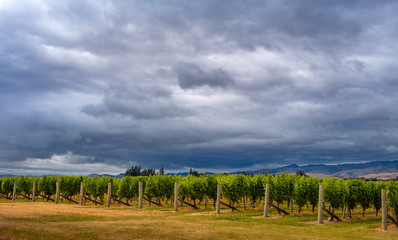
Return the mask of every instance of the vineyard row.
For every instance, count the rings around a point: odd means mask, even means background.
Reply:
[[[393,210],[393,217],[389,216],[392,222],[397,223],[398,203],[398,185],[396,181],[384,182],[379,182],[359,180],[346,180],[334,178],[317,179],[312,177],[283,174],[277,175],[258,175],[254,176],[240,175],[205,175],[198,177],[190,175],[186,177],[165,175],[144,176],[136,177],[126,176],[121,179],[106,177],[60,176],[27,177],[25,176],[0,178],[0,197],[12,200],[18,195],[34,201],[37,196],[58,203],[60,195],[71,202],[78,203],[76,199],[80,198],[81,205],[85,200],[104,205],[106,196],[108,207],[112,199],[119,203],[130,205],[129,201],[133,199],[139,199],[139,207],[142,208],[142,199],[162,207],[162,201],[174,200],[176,209],[177,202],[186,204],[196,209],[198,203],[211,198],[214,204],[218,204],[218,212],[220,203],[236,211],[236,204],[243,204],[245,210],[247,205],[254,207],[264,200],[266,206],[271,206],[277,209],[279,213],[289,214],[278,206],[285,202],[292,208],[294,202],[298,207],[299,213],[303,206],[310,204],[313,212],[319,204],[320,198],[320,186],[322,186],[322,204],[329,204],[329,209],[323,209],[334,218],[339,219],[333,212],[337,209],[344,209],[350,218],[354,208],[361,207],[364,216],[366,209],[374,208],[377,215],[382,206],[382,189],[386,189],[387,206]],[[220,199],[226,199],[227,203],[221,201]]]

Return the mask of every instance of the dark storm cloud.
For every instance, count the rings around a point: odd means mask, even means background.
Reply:
[[[180,64],[174,69],[177,73],[178,77],[178,81],[181,88],[186,89],[200,87],[206,85],[210,87],[225,87],[234,81],[230,77],[224,70],[220,69],[213,69],[207,72],[203,71],[198,65],[192,64],[184,63],[186,64]]]
[[[163,118],[172,117],[186,116],[190,115],[190,110],[181,108],[165,99],[152,99],[140,100],[132,98],[128,99],[123,99],[117,98],[113,97],[106,97],[103,104],[94,105],[92,104],[83,107],[82,111],[87,114],[98,117],[101,117],[101,115],[112,114],[118,114],[122,116],[130,116],[137,119],[159,119]]]
[[[396,107],[398,84],[398,49],[395,42],[398,36],[398,4],[394,1],[191,1],[174,0],[163,3],[156,1],[15,1],[0,1],[0,143],[0,172],[39,174],[61,172],[80,174],[93,172],[118,172],[133,164],[177,170],[191,167],[221,171],[245,168],[257,168],[288,164],[351,162],[384,159],[395,159],[398,152],[398,111]]]

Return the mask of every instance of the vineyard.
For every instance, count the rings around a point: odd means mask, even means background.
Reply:
[[[371,208],[377,217],[382,207],[382,191],[386,189],[386,203],[392,214],[387,216],[391,222],[397,225],[398,201],[398,183],[394,181],[386,182],[379,182],[359,180],[346,180],[334,178],[319,179],[306,176],[280,174],[275,176],[271,175],[258,175],[254,176],[242,175],[203,175],[198,177],[190,175],[186,177],[165,175],[159,175],[134,177],[126,176],[120,179],[104,177],[62,176],[25,177],[27,176],[0,178],[0,198],[9,200],[26,199],[34,201],[59,202],[61,198],[71,204],[115,205],[121,205],[142,207],[142,201],[159,207],[174,204],[176,212],[179,206],[187,206],[193,209],[216,209],[219,214],[220,204],[224,207],[236,212],[243,212],[264,207],[264,217],[268,217],[268,206],[278,211],[282,215],[290,215],[294,213],[293,205],[298,214],[305,207],[313,212],[320,209],[319,204],[324,204],[321,210],[330,216],[330,220],[340,221],[345,218],[350,218],[354,209],[361,209],[362,217]],[[320,186],[322,186],[322,200],[320,201]],[[341,214],[336,213],[337,209],[341,209]]]

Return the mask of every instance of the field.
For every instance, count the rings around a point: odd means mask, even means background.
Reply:
[[[68,204],[66,200],[57,205],[51,202],[31,202],[19,199],[15,202],[0,199],[0,239],[398,239],[398,230],[394,225],[388,224],[388,231],[381,231],[381,217],[375,217],[375,211],[368,210],[364,219],[360,213],[360,209],[356,210],[352,219],[346,219],[342,222],[328,222],[325,213],[324,218],[325,225],[316,225],[317,215],[304,208],[304,213],[298,214],[296,207],[294,216],[279,216],[275,209],[271,209],[269,218],[263,218],[261,208],[231,213],[230,209],[222,209],[221,214],[216,216],[214,208],[198,210],[193,210],[188,207],[182,207],[179,212],[175,213],[171,205],[163,207],[150,206],[146,205],[140,210],[134,205],[130,207],[118,205],[112,205],[109,209],[103,206]],[[341,211],[337,212],[341,217]]]

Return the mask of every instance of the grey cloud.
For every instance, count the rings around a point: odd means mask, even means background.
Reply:
[[[398,4],[394,1],[195,1],[93,1],[70,1],[19,2],[20,8],[13,5],[0,6],[0,156],[0,172],[7,168],[23,168],[27,158],[37,159],[32,163],[42,163],[53,156],[70,157],[72,163],[100,163],[124,168],[132,164],[179,169],[186,167],[224,169],[233,169],[296,163],[349,162],[395,158],[398,112],[396,106],[398,51],[395,43],[397,38],[396,15]]]
[[[98,117],[109,114],[117,114],[123,116],[130,116],[137,119],[159,119],[171,117],[185,117],[193,114],[191,110],[180,107],[176,104],[171,102],[167,99],[163,98],[157,99],[150,99],[143,101],[131,98],[132,99],[118,99],[112,96],[104,99],[104,104],[95,105],[91,104],[83,107],[82,111],[87,114]]]
[[[363,71],[364,67],[365,67],[363,62],[362,62],[358,60],[354,59],[353,60],[349,60],[345,61],[345,63],[351,70],[355,71],[359,71],[359,72]]]
[[[192,64],[184,63],[186,64],[180,64],[175,68],[176,74],[177,72],[179,86],[184,89],[195,88],[207,85],[207,86],[212,87],[219,87],[223,88],[227,86],[232,83],[233,83],[233,79],[229,75],[229,74],[222,69],[214,69],[207,71],[202,70],[198,65]]]
[[[163,11],[153,7],[153,3],[149,2],[139,4],[138,8],[152,13],[147,20],[156,25],[160,25],[174,31],[189,31],[190,25],[198,28],[205,34],[206,38],[197,36],[200,41],[223,38],[218,47],[222,46],[222,42],[231,42],[243,47],[250,49],[260,46],[273,49],[280,49],[285,47],[280,45],[279,40],[297,42],[296,47],[303,47],[320,51],[324,48],[332,50],[334,46],[348,45],[360,35],[364,28],[368,28],[372,21],[366,14],[350,15],[347,9],[360,12],[384,7],[367,0],[365,4],[357,1],[349,4],[342,2],[333,3],[312,1],[302,1],[295,3],[284,1],[269,1],[265,2],[251,1],[243,3],[238,1],[203,1],[190,4],[182,4],[178,1],[172,1],[168,7]],[[204,45],[193,38],[195,46]],[[306,42],[299,38],[307,38]],[[179,13],[172,16],[171,12]],[[196,36],[194,31],[192,36]]]

